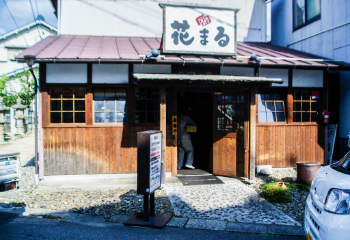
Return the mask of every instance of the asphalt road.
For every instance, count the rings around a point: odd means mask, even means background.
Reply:
[[[217,231],[199,230],[167,227],[163,229],[137,228],[124,226],[120,224],[111,223],[109,224],[80,224],[63,220],[50,219],[33,217],[24,217],[17,214],[0,212],[0,239],[37,239],[35,240],[44,239],[114,239],[156,239],[160,240],[167,239],[199,239],[203,240],[208,239],[230,239],[253,240],[282,240],[306,239],[302,237],[273,236],[254,234],[246,234]]]

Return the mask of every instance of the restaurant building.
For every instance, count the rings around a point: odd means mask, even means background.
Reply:
[[[190,107],[190,117],[196,122],[198,131],[192,134],[195,155],[194,166],[217,175],[254,179],[256,165],[270,164],[274,167],[295,167],[297,162],[307,161],[324,163],[327,152],[325,145],[327,132],[323,110],[327,110],[328,97],[328,74],[330,70],[345,67],[297,51],[264,43],[237,41],[237,9],[162,5],[164,13],[163,38],[145,37],[116,37],[65,35],[50,36],[17,56],[17,61],[23,61],[25,55],[33,55],[40,67],[39,136],[39,168],[40,178],[55,175],[108,174],[135,173],[137,169],[137,133],[146,130],[161,130],[163,134],[163,165],[169,175],[177,176],[177,116]],[[159,55],[155,51],[151,49],[158,49]]]

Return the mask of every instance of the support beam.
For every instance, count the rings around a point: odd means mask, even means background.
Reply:
[[[161,174],[162,172],[161,179],[161,183],[166,183],[166,88],[165,86],[161,86],[160,89],[160,131],[162,131],[162,157],[161,170],[162,168]]]
[[[255,181],[255,169],[256,149],[256,100],[257,88],[252,88],[254,89],[251,89],[250,110],[250,140],[250,162],[249,179],[250,183]]]

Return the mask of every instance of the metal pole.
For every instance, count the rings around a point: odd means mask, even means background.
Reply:
[[[32,66],[30,66],[30,70],[35,82],[35,97],[34,101],[35,107],[35,117],[34,121],[35,129],[35,166],[35,185],[38,185],[39,183],[39,173],[38,156],[38,130],[37,123],[38,125],[37,116],[37,86],[37,79],[34,73]]]

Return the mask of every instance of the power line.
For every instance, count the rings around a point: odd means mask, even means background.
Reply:
[[[33,8],[31,0],[29,0],[31,7],[34,21],[36,25],[37,31],[38,29],[39,36],[41,39],[42,41],[42,37],[41,34],[39,30],[38,23],[37,25],[36,20]]]
[[[13,20],[16,25],[18,30],[19,30],[19,27],[16,22],[7,5],[5,1],[6,0],[3,0],[3,2],[11,16]],[[24,36],[21,31],[19,31],[25,41],[26,44],[29,48],[29,46]]]

